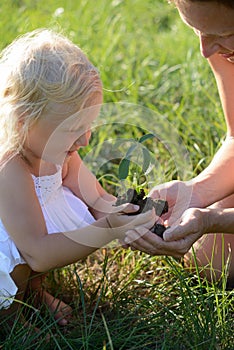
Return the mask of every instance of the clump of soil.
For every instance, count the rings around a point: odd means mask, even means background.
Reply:
[[[157,216],[160,216],[167,212],[168,212],[168,202],[160,199],[154,199],[145,196],[145,192],[142,188],[139,193],[135,189],[129,188],[127,192],[120,196],[117,196],[117,200],[116,201],[115,206],[118,206],[126,203],[130,203],[135,204],[139,206],[139,210],[137,212],[126,214],[129,215],[136,215],[140,213],[145,212],[154,208]],[[163,234],[166,229],[167,228],[163,225],[159,224],[155,224],[151,229],[152,233],[153,232],[162,238],[163,238]]]

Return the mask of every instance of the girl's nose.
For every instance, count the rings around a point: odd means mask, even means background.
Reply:
[[[220,45],[217,37],[211,37],[200,34],[199,33],[200,45],[200,50],[202,55],[206,58],[208,58],[219,51],[220,49]]]

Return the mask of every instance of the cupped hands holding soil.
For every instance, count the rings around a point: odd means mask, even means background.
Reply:
[[[135,212],[126,214],[129,215],[136,215],[145,212],[154,208],[157,216],[160,216],[167,212],[168,212],[168,202],[164,200],[158,199],[151,199],[153,198],[145,196],[145,192],[142,188],[138,194],[137,189],[129,188],[126,193],[120,196],[117,196],[117,200],[116,201],[115,206],[118,206],[126,203],[130,203],[135,204],[139,206],[139,210]],[[153,227],[151,229],[152,232],[163,238],[163,234],[166,229],[165,225],[155,223]]]

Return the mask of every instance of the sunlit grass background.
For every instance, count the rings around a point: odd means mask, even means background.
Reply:
[[[151,131],[153,124],[157,125],[157,116],[163,117],[166,125],[177,134],[189,157],[188,172],[183,174],[185,179],[197,174],[208,164],[225,136],[225,125],[214,79],[206,62],[200,55],[198,40],[192,31],[183,24],[174,8],[162,0],[94,0],[59,0],[2,0],[0,6],[0,50],[17,36],[37,28],[46,27],[61,31],[81,47],[99,70],[103,82],[105,103],[130,103],[136,105],[136,109],[146,108],[152,112],[153,117],[146,131]],[[57,325],[47,311],[39,313],[31,309],[28,301],[23,310],[29,320],[42,330],[40,334],[30,333],[18,319],[11,329],[5,329],[5,322],[1,322],[1,348],[6,349],[121,349],[125,350],[156,349],[170,350],[189,349],[234,349],[233,292],[225,290],[225,267],[222,281],[211,284],[199,279],[199,274],[185,270],[180,262],[164,257],[151,257],[140,252],[134,252],[110,245],[74,265],[50,273],[47,282],[49,290],[55,295],[60,297],[74,307],[73,319],[69,326],[62,328]],[[157,155],[160,168],[154,176],[155,184],[182,176],[174,168],[170,153],[163,144],[154,140],[148,146]],[[89,147],[81,152],[84,160],[93,147],[111,138],[137,138],[141,136],[139,129],[128,125],[120,131],[113,127],[102,127],[95,130]],[[100,168],[97,175],[104,186],[113,193],[119,185],[117,161],[113,161]],[[44,337],[49,333],[52,340],[47,344]],[[142,124],[140,112],[139,119],[135,119],[136,126]]]

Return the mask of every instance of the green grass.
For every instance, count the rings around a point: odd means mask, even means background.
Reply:
[[[126,140],[139,138],[145,132],[155,132],[160,139],[148,141],[147,145],[152,152],[153,169],[146,179],[138,179],[147,182],[149,187],[175,178],[188,179],[197,174],[209,163],[225,134],[225,125],[214,79],[205,60],[200,56],[197,38],[181,21],[175,10],[163,0],[130,0],[126,1],[116,0],[77,1],[69,0],[2,0],[0,7],[1,50],[18,35],[40,27],[48,27],[60,30],[82,47],[99,70],[103,81],[105,105],[99,121],[106,124],[95,128],[90,146],[81,152],[90,167],[97,175],[104,187],[115,193],[121,185],[117,178],[119,158],[131,144]],[[22,310],[28,319],[42,330],[40,334],[30,333],[19,320],[8,330],[5,321],[0,321],[0,349],[77,349],[92,350],[107,349],[138,350],[142,349],[181,350],[211,350],[215,349],[230,350],[234,348],[233,291],[225,291],[225,268],[222,281],[210,284],[199,278],[199,274],[184,269],[181,263],[171,258],[149,256],[140,252],[134,252],[110,245],[77,264],[50,272],[47,282],[48,289],[74,307],[73,319],[69,326],[62,328],[57,325],[47,310],[39,313],[26,304]],[[51,336],[51,342],[46,344],[45,337],[48,332]]]

